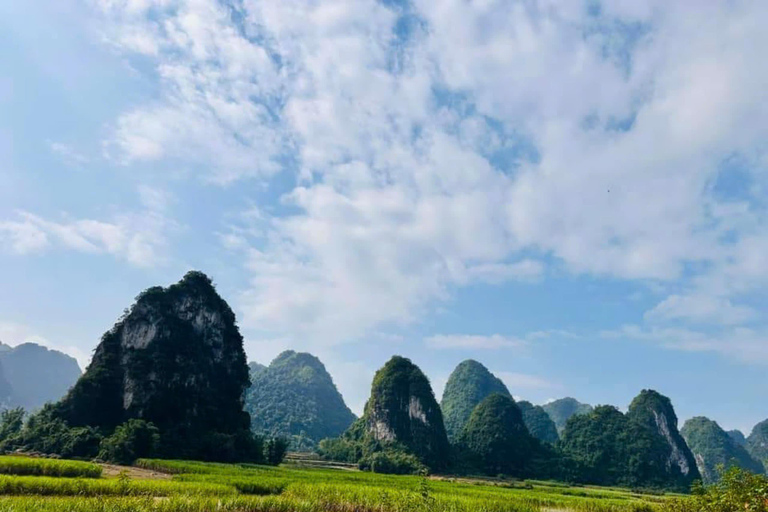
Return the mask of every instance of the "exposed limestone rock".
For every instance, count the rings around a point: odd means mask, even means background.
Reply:
[[[666,458],[666,471],[674,478],[679,478],[681,485],[689,486],[692,482],[700,477],[693,454],[678,430],[678,420],[671,402],[668,397],[664,396],[653,390],[644,390],[632,401],[627,415],[631,419],[653,430],[663,438],[668,448],[668,454]]]

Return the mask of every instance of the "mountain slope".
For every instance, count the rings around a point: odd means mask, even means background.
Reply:
[[[529,470],[528,466],[537,445],[529,433],[520,410],[511,396],[494,392],[474,408],[469,420],[459,436],[459,445],[469,453],[475,466],[485,473],[495,475],[501,473],[522,477],[526,475]]]
[[[450,375],[445,387],[441,403],[445,426],[449,439],[453,440],[457,439],[470,417],[474,408],[487,397],[494,393],[511,396],[503,382],[495,376],[482,364],[474,360],[465,360],[458,365]]]
[[[591,405],[580,403],[576,399],[569,397],[559,399],[541,406],[549,415],[554,422],[559,432],[563,431],[568,420],[573,416],[586,414],[590,413],[593,409]]]
[[[366,404],[363,416],[345,433],[345,437],[362,443],[368,450],[371,446],[384,449],[391,448],[402,449],[414,455],[425,465],[433,470],[445,469],[449,461],[449,445],[440,408],[436,401],[428,379],[419,368],[408,359],[394,355],[374,376],[369,400]]]
[[[761,463],[753,458],[746,449],[735,442],[716,422],[704,417],[696,417],[687,421],[680,431],[694,455],[698,468],[705,483],[711,483],[719,480],[718,466],[722,464],[726,467],[737,466],[755,473],[762,473],[764,469]]]
[[[251,424],[254,432],[291,438],[294,450],[311,450],[320,439],[338,436],[346,430],[356,418],[346,405],[326,369],[319,359],[310,354],[287,351],[281,354],[267,367],[251,363],[251,385],[246,396],[245,409],[251,416]]]
[[[768,470],[768,420],[764,420],[756,425],[747,439],[746,448],[752,457],[762,462],[766,470]]]
[[[249,380],[242,338],[235,322],[235,315],[224,300],[218,295],[210,279],[201,272],[188,272],[181,281],[167,288],[153,287],[140,294],[133,306],[102,338],[86,371],[63,400],[54,406],[55,416],[74,426],[88,426],[110,431],[128,419],[141,419],[154,423],[160,430],[160,445],[164,453],[175,458],[214,459],[234,459],[248,456],[243,447],[250,437],[248,414],[243,411],[243,399]]]
[[[12,402],[14,406],[20,406],[29,411],[42,407],[45,403],[57,400],[63,397],[81,375],[81,371],[75,359],[63,353],[32,343],[25,343],[0,352],[0,363],[6,378],[12,389]]]
[[[670,482],[675,482],[675,486],[684,489],[690,488],[691,484],[700,478],[695,459],[689,447],[678,430],[678,420],[670,399],[653,390],[644,390],[631,402],[627,415],[628,419],[645,427],[663,439],[667,448],[667,453],[664,460],[666,472]]]
[[[555,423],[541,406],[534,405],[526,401],[518,401],[517,404],[522,413],[525,424],[530,434],[541,441],[554,444],[559,440],[559,437]]]

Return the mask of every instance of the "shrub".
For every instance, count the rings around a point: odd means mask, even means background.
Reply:
[[[362,470],[367,470],[375,473],[398,474],[423,474],[427,472],[427,468],[423,465],[417,457],[411,454],[397,451],[388,450],[373,453],[360,460],[358,467]]]
[[[695,486],[693,498],[677,500],[668,504],[664,510],[679,512],[730,512],[740,510],[751,512],[768,512],[768,477],[764,475],[757,475],[734,466],[726,471],[721,465],[719,469],[722,475],[720,481],[707,487]]]
[[[113,434],[102,441],[99,458],[113,462],[124,464],[132,464],[136,459],[150,457],[157,452],[160,438],[158,429],[151,423],[138,419],[131,419],[116,428]]]
[[[279,438],[271,438],[264,443],[264,458],[266,463],[272,465],[279,465],[283,460],[288,449],[289,441],[286,439],[278,437]]]

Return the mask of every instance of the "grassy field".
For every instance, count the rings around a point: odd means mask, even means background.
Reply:
[[[340,469],[211,464],[192,462],[143,460],[136,463],[140,468],[174,474],[172,480],[128,478],[126,472],[117,478],[90,478],[62,476],[31,476],[27,469],[40,460],[13,457],[14,461],[0,460],[0,512],[128,512],[271,512],[399,512],[412,511],[435,512],[549,512],[572,511],[597,512],[650,512],[663,510],[670,496],[633,493],[628,490],[570,486],[549,482],[458,479],[379,475]],[[68,461],[44,461],[54,466],[72,464]],[[13,468],[20,468],[17,474],[13,474]]]

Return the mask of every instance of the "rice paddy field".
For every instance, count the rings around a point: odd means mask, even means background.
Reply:
[[[134,468],[113,468],[103,472],[99,465],[82,462],[0,456],[0,512],[146,512],[396,512],[413,511],[436,512],[558,512],[573,511],[596,512],[649,512],[665,510],[680,497],[632,492],[628,490],[590,487],[575,487],[553,482],[439,478],[380,475],[338,468],[302,467],[294,464],[277,467],[156,460],[139,460]]]

